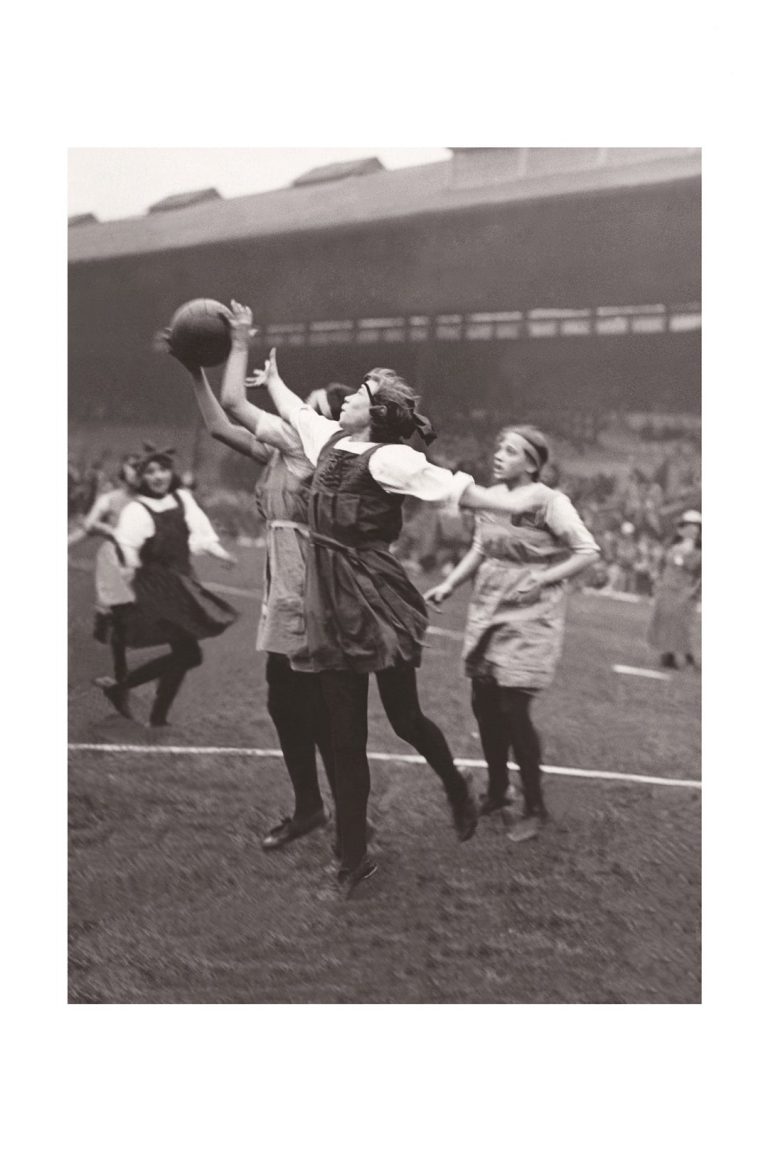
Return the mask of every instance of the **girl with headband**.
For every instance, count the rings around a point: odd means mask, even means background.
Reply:
[[[121,680],[100,685],[110,703],[121,714],[132,719],[129,696],[130,689],[156,679],[157,689],[150,716],[150,727],[166,726],[169,710],[189,670],[203,663],[199,640],[220,634],[238,618],[234,608],[199,584],[191,566],[190,555],[206,552],[231,565],[235,561],[220,544],[210,522],[190,493],[180,487],[180,479],[175,470],[173,449],[158,449],[146,443],[144,454],[136,461],[137,495],[121,512],[115,532],[136,600],[115,609],[128,648],[141,648],[169,644],[170,652],[128,672]]]
[[[316,466],[309,497],[310,546],[305,599],[308,657],[305,667],[318,672],[331,723],[341,867],[337,878],[345,896],[377,867],[366,851],[366,812],[371,778],[366,754],[368,676],[375,673],[385,710],[396,733],[421,753],[442,781],[460,839],[468,839],[475,831],[478,816],[468,773],[457,770],[443,733],[420,709],[416,677],[428,621],[425,602],[389,549],[402,528],[402,504],[408,494],[427,501],[510,512],[536,508],[542,500],[537,485],[523,492],[492,492],[475,485],[471,476],[435,466],[404,441],[416,432],[427,443],[435,436],[428,421],[416,410],[416,397],[406,382],[390,369],[374,369],[344,403],[338,422],[322,417],[307,406],[280,379],[274,350],[255,382],[266,385],[280,415],[298,431],[306,455]]]
[[[511,516],[485,511],[477,516],[473,546],[446,579],[426,593],[426,601],[439,605],[467,580],[474,577],[463,650],[466,674],[471,680],[471,702],[488,768],[488,790],[482,799],[481,814],[488,814],[509,805],[507,757],[511,746],[520,771],[524,802],[523,815],[508,835],[516,843],[536,836],[546,815],[541,784],[541,743],[529,713],[536,693],[551,682],[562,648],[565,614],[565,581],[597,561],[600,550],[567,496],[540,483],[539,476],[550,455],[546,439],[536,428],[524,425],[504,428],[498,436],[493,462],[494,492],[516,494],[537,491],[541,497],[536,507]]]
[[[264,595],[255,648],[266,653],[267,709],[275,727],[294,794],[293,813],[270,829],[261,844],[265,850],[278,849],[328,823],[317,774],[316,749],[320,751],[332,789],[330,736],[317,678],[291,669],[290,657],[300,654],[305,646],[304,606],[305,562],[308,535],[307,516],[308,485],[314,468],[305,457],[298,436],[283,420],[250,404],[246,399],[245,382],[252,320],[250,310],[232,300],[230,316],[232,347],[223,375],[221,403],[217,400],[201,367],[185,363],[206,428],[215,439],[265,467],[254,490],[258,508],[266,522]],[[338,384],[312,394],[318,409],[337,416],[344,396],[351,390]],[[228,413],[241,425],[231,424]]]

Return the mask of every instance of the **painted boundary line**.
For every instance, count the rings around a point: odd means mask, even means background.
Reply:
[[[628,675],[662,681],[668,681],[670,678],[669,674],[645,668],[621,665],[612,665],[612,669],[616,674]]]
[[[68,751],[183,756],[225,756],[273,759],[283,759],[282,751],[275,749],[262,749],[225,746],[159,746],[123,744],[69,743]],[[636,774],[553,766],[542,766],[542,771],[547,774],[588,779],[610,780],[620,782],[700,789],[703,782],[689,779],[675,779]],[[368,760],[417,764],[427,763],[421,756],[368,752]],[[478,759],[456,758],[455,762],[459,767],[486,768],[486,761]],[[516,772],[520,770],[511,761],[509,767]]]

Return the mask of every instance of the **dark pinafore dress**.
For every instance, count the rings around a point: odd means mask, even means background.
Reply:
[[[358,455],[340,450],[334,445],[346,435],[343,431],[332,436],[320,452],[309,495],[310,540],[305,601],[309,671],[343,670],[366,674],[398,665],[419,666],[428,619],[425,602],[389,549],[401,531],[403,497],[385,492],[369,474],[369,460],[380,444]]]
[[[154,522],[155,533],[145,541],[139,554],[141,563],[134,577],[135,603],[120,607],[127,647],[140,648],[169,643],[185,635],[198,640],[219,635],[237,619],[237,612],[225,601],[203,587],[196,578],[190,562],[189,531],[180,497],[174,493],[176,503],[173,508],[157,512],[144,503]]]

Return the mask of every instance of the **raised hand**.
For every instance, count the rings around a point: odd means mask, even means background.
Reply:
[[[276,360],[276,349],[272,347],[269,358],[264,363],[264,368],[255,370],[251,375],[246,377],[245,383],[247,387],[263,387],[268,385],[271,380],[282,382],[279,373]]]
[[[273,381],[281,381],[277,365],[276,354],[276,349],[273,347],[270,351],[269,359],[265,363],[265,383],[268,384]]]
[[[250,308],[231,299],[228,317],[232,333],[233,343],[247,344],[256,331],[252,326],[253,322],[252,312]]]
[[[175,349],[171,340],[171,331],[170,327],[166,327],[156,333],[153,342],[154,349],[168,354],[174,358],[193,375],[198,375],[201,371],[200,366],[190,361],[185,360]]]

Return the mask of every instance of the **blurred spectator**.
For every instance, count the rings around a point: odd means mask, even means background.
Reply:
[[[677,668],[677,656],[682,656],[687,664],[694,665],[693,638],[696,606],[701,594],[701,568],[702,516],[697,510],[688,510],[680,517],[671,543],[664,553],[648,636],[649,645],[659,652],[662,666],[666,668]]]

